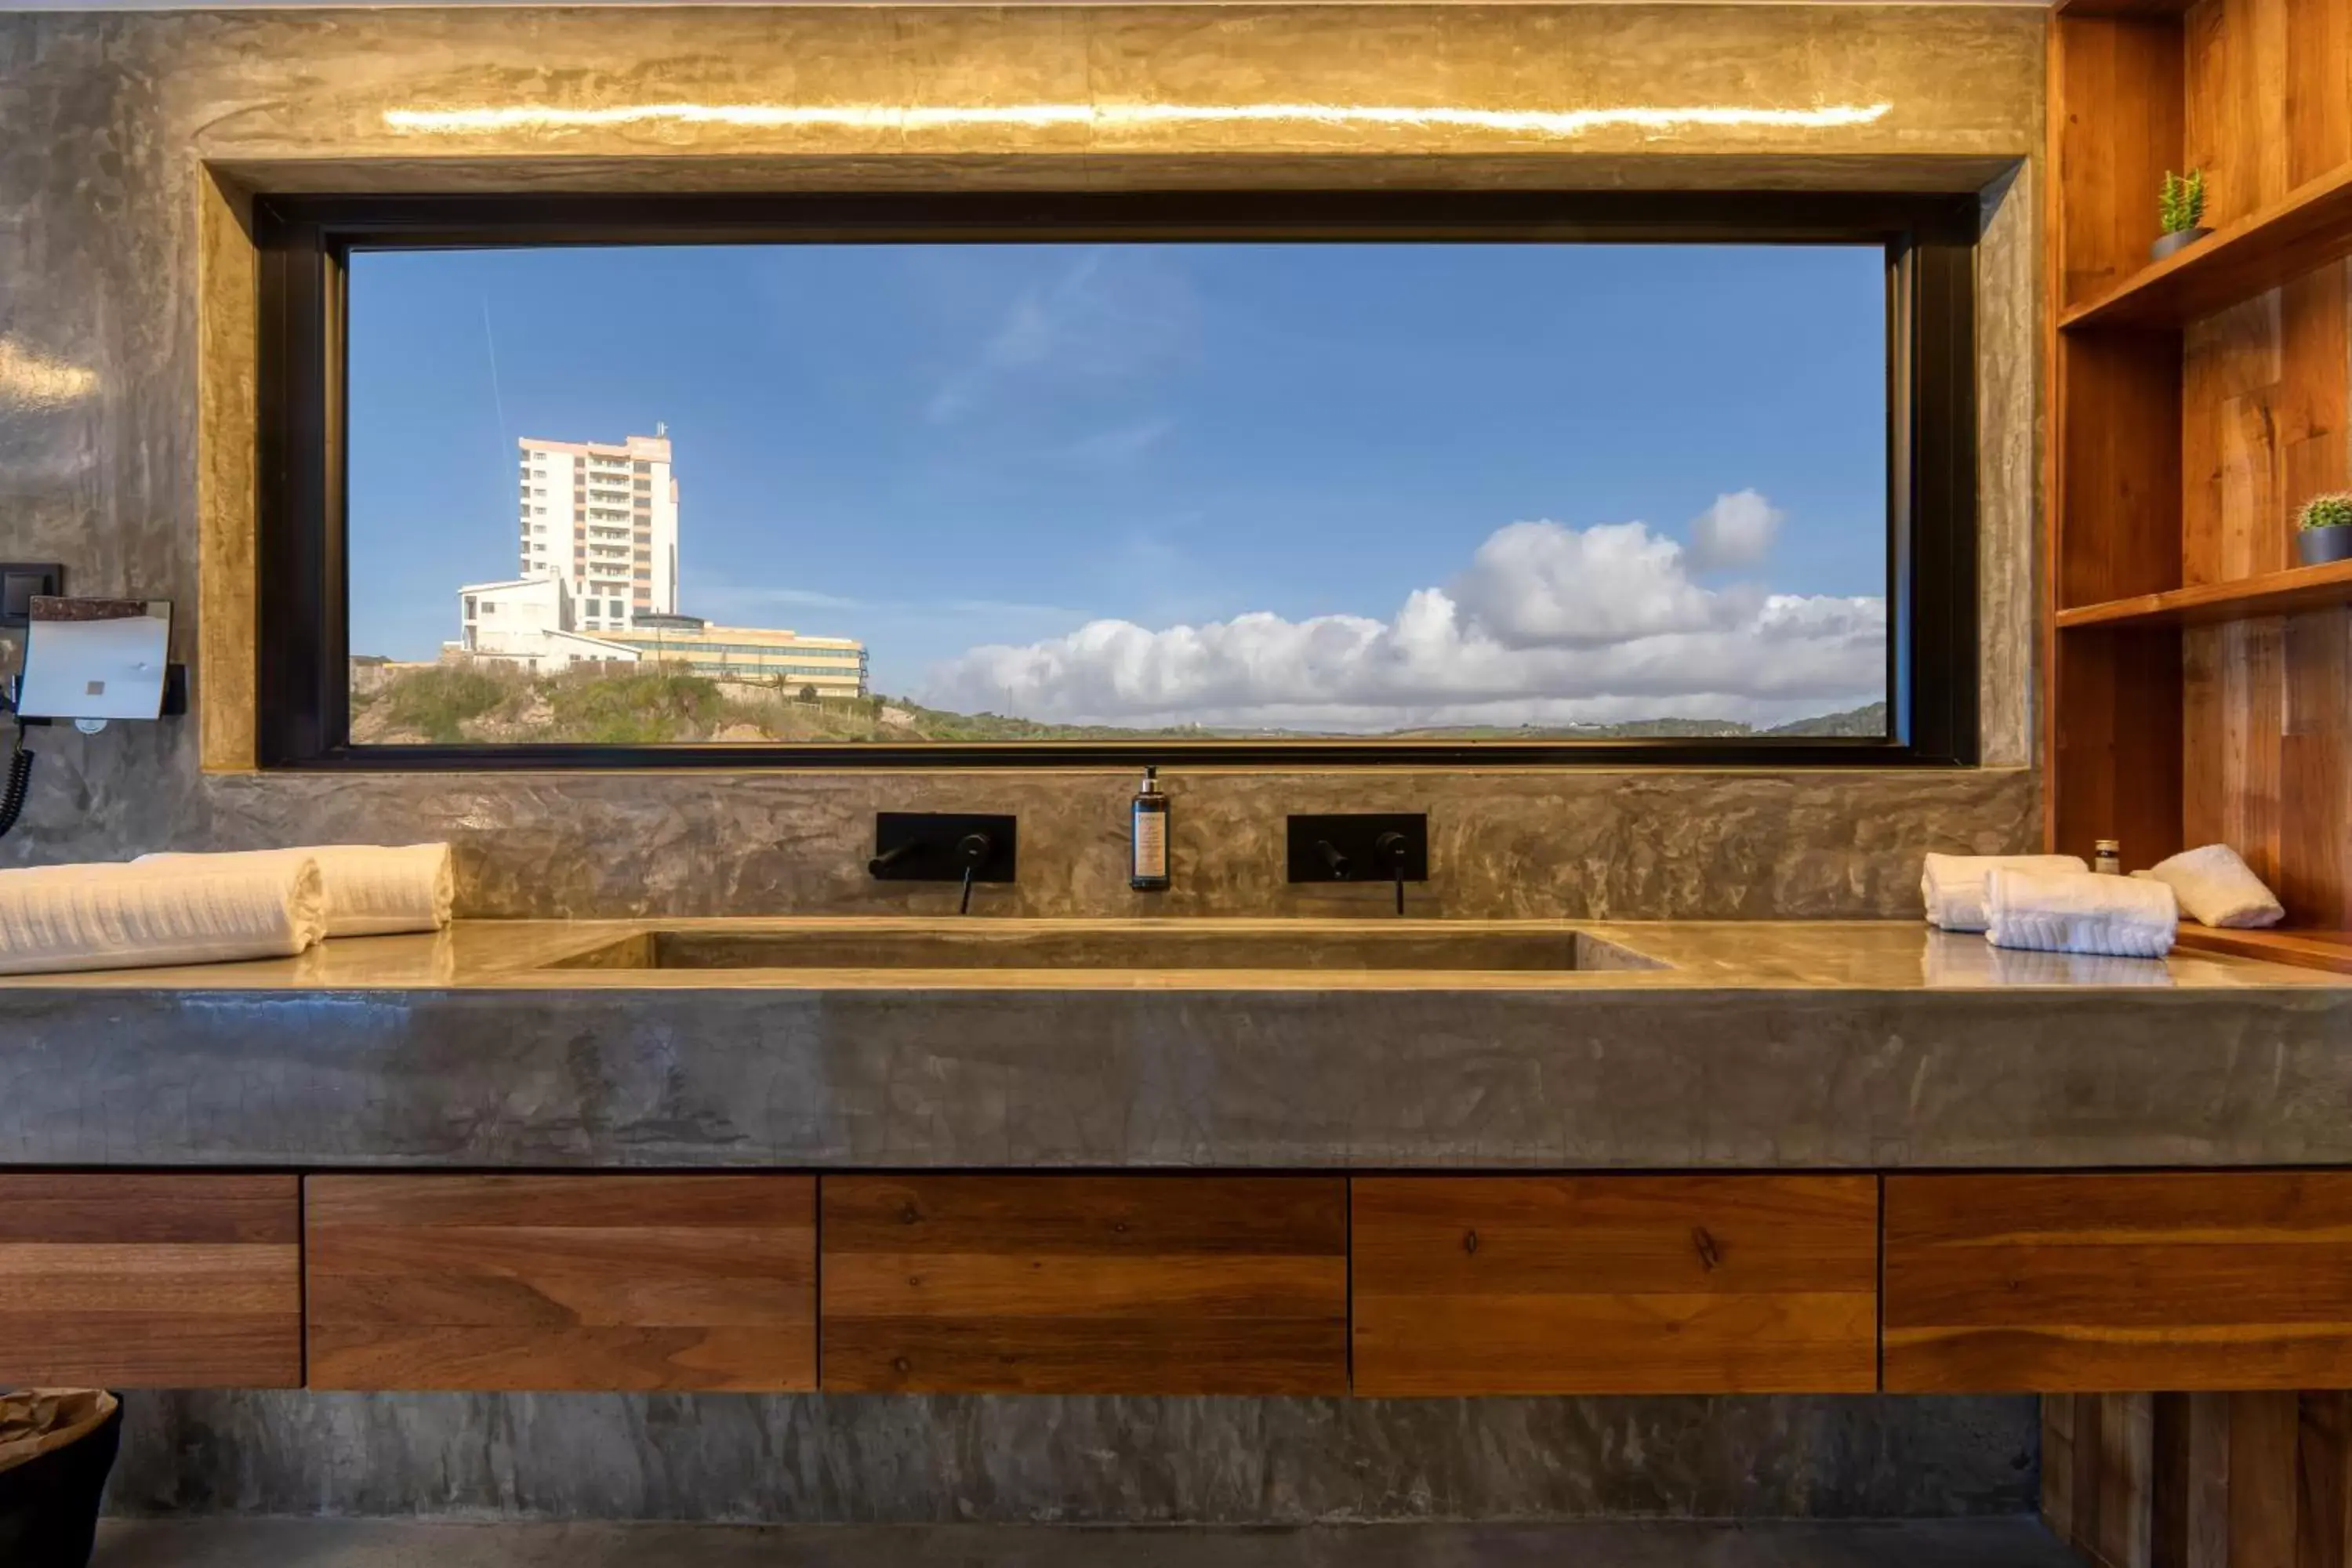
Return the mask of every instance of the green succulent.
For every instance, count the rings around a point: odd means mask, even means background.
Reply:
[[[2305,503],[2298,517],[2298,526],[2304,530],[2352,526],[2352,492],[2332,492],[2315,496]]]
[[[2159,216],[2162,232],[2168,235],[2195,229],[2202,220],[2205,205],[2205,186],[2201,169],[2191,168],[2185,177],[2168,171],[2164,177],[2159,195]]]

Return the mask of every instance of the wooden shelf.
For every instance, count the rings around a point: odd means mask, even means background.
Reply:
[[[2146,268],[2101,295],[2061,312],[2062,331],[2097,327],[2177,327],[2241,302],[2352,253],[2352,164],[2305,184],[2277,204]]]
[[[2352,561],[2312,566],[2063,609],[2056,612],[2055,622],[2061,630],[2096,626],[2205,625],[2352,604]]]
[[[2185,922],[2179,929],[2176,944],[2184,948],[2352,974],[2352,931],[2325,931],[2276,928],[2259,930],[2216,929]]]
[[[2056,8],[2060,14],[2071,17],[2084,16],[2169,18],[2182,16],[2191,6],[2195,0],[2061,0]]]

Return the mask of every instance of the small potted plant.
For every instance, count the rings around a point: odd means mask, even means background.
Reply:
[[[2161,236],[2151,247],[2152,258],[2161,260],[2211,233],[2201,225],[2206,198],[2202,169],[2191,169],[2185,177],[2167,171],[2159,193],[2159,215]]]
[[[2352,559],[2352,491],[2319,494],[2307,500],[2298,515],[2297,546],[2300,561],[2308,566]]]

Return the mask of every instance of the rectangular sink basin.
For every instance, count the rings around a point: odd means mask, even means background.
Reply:
[[[974,920],[965,923],[912,926],[671,929],[645,931],[559,961],[549,967],[638,970],[824,969],[993,970],[1553,972],[1662,968],[1655,961],[1580,931],[1560,927],[1500,927],[1421,921],[1385,927],[1371,923],[1332,924],[1197,921],[1119,925]]]

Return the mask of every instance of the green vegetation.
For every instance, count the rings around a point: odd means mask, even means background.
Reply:
[[[2305,502],[2298,517],[2298,527],[2305,530],[2333,527],[2352,526],[2352,492],[2330,492],[2315,496]]]
[[[453,743],[467,739],[467,728],[507,705],[512,694],[511,683],[498,673],[476,667],[447,665],[410,672],[368,697],[353,692],[354,713],[363,705],[382,704],[385,723],[401,730],[416,731],[420,740],[436,743]]]
[[[2206,195],[2202,170],[2192,168],[2185,177],[2167,171],[2159,191],[2159,218],[2162,232],[2168,235],[2185,232],[2198,227],[2203,216]]]
[[[987,713],[958,714],[893,698],[828,699],[807,684],[724,682],[661,667],[581,668],[541,676],[489,665],[445,664],[401,668],[355,667],[352,697],[352,739],[362,745],[562,742],[592,744],[966,742],[1304,738],[1297,731],[1193,726],[1154,728],[1057,724]],[[1883,702],[1763,730],[1730,721],[1664,719],[1616,724],[1516,727],[1472,726],[1398,731],[1380,738],[1460,741],[1598,740],[1654,737],[1881,736],[1886,734],[1887,707]],[[2352,522],[2352,497],[2330,497],[2344,509],[2341,521]]]

